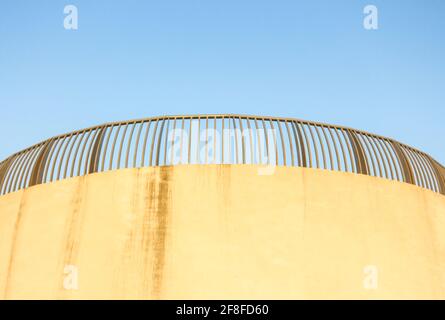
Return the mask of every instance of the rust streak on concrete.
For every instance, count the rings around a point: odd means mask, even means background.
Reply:
[[[66,228],[62,255],[63,259],[60,265],[60,272],[56,286],[59,290],[61,297],[65,297],[68,293],[63,287],[63,280],[65,276],[64,271],[65,266],[70,265],[76,265],[79,250],[83,220],[82,202],[84,201],[84,192],[87,187],[85,183],[85,178],[80,178],[77,184],[70,206],[73,209],[67,218],[65,230]]]
[[[23,212],[26,205],[26,192],[24,192],[20,199],[20,203],[16,219],[14,226],[12,244],[10,252],[10,257],[7,272],[5,284],[4,299],[8,299],[8,296],[10,291],[11,281],[12,275],[14,271],[14,262],[19,235],[21,223],[23,216]]]
[[[150,201],[150,211],[152,214],[152,221],[154,228],[152,231],[153,240],[152,244],[153,260],[152,285],[152,295],[154,299],[160,299],[162,295],[162,285],[165,265],[167,229],[168,229],[169,205],[170,199],[171,197],[169,188],[170,176],[172,168],[167,169],[161,168],[157,183],[151,186],[151,190],[153,191]]]

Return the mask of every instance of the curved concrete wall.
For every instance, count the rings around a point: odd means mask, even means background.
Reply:
[[[273,173],[266,168],[245,165],[183,166],[131,169],[90,175],[38,186],[0,197],[0,299],[33,298],[56,299],[123,298],[149,299],[240,298],[246,299],[267,298],[445,298],[445,197],[412,185],[361,175],[303,168],[277,167]],[[77,275],[78,287],[66,285],[68,277],[72,283]]]

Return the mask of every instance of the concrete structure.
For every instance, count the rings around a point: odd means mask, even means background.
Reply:
[[[0,163],[0,299],[248,299],[347,298],[362,299],[385,298],[445,298],[445,168],[426,153],[389,138],[349,128],[294,119],[232,115],[198,115],[194,116],[168,116],[106,124],[54,137],[12,155]]]
[[[87,299],[178,299],[225,299],[364,298],[445,298],[445,196],[410,184],[361,175],[306,168],[277,167],[271,175],[258,174],[264,167],[251,165],[185,165],[111,171],[36,186],[0,197],[0,298]],[[64,289],[64,279],[68,276],[66,266],[78,267],[78,290]],[[376,277],[368,284],[370,276]]]

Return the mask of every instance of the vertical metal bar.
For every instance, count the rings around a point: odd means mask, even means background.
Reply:
[[[216,160],[217,142],[216,144],[217,139],[216,141],[217,131],[217,119],[215,116],[214,121],[214,140],[213,157],[213,164],[216,164],[217,160]]]
[[[89,144],[88,149],[86,155],[83,173],[84,175],[88,174],[90,169],[89,166],[91,162],[91,158],[92,152],[94,146],[100,130],[97,128],[96,128],[93,135],[90,143]]]
[[[379,139],[372,136],[369,137],[369,138],[373,144],[374,144],[377,149],[379,153],[382,164],[382,165],[384,172],[384,176],[385,178],[389,178],[390,177],[386,163],[388,159],[386,154],[385,154],[383,149],[380,144],[380,140]],[[392,177],[392,173],[391,171],[391,175]]]
[[[303,150],[306,149],[306,154],[308,155],[309,163],[309,167],[313,167],[312,162],[313,164],[312,157],[312,152],[310,143],[309,136],[306,131],[306,127],[310,128],[309,127],[309,126],[302,123],[300,123],[301,128],[301,132],[303,133],[305,140],[306,144],[306,148],[303,148]],[[297,130],[299,127],[300,126],[297,126]],[[311,130],[309,129],[308,129],[309,131]]]
[[[347,130],[348,136],[350,137],[350,141],[352,142],[354,154],[356,160],[357,168],[359,168],[359,172],[357,173],[366,174],[370,175],[369,174],[368,166],[367,165],[366,160],[363,149],[362,150],[361,144],[357,137],[355,132],[351,130]]]
[[[74,140],[72,143],[67,155],[67,158],[65,162],[65,167],[63,179],[65,179],[67,178],[68,168],[71,162],[70,163],[70,159],[72,152],[72,151],[74,147],[75,146],[78,139],[81,134],[77,133],[76,132]],[[74,163],[72,163],[72,166],[74,166]]]
[[[414,173],[414,184],[421,187],[424,187],[420,171],[414,158],[413,158],[410,150],[403,147],[402,146],[402,151],[403,151],[409,164],[410,164],[413,169]]]
[[[372,161],[373,161],[374,170],[375,172],[375,164],[373,160],[373,158],[375,158],[375,162],[377,163],[377,168],[379,173],[378,175],[379,177],[383,177],[385,176],[383,172],[382,167],[380,164],[380,161],[382,158],[383,160],[382,155],[379,150],[377,150],[372,141],[373,140],[369,138],[367,134],[363,134],[363,140],[371,147],[370,150],[370,156]],[[371,148],[372,150],[372,155],[371,152]]]
[[[30,158],[32,150],[26,150],[28,151],[23,151],[22,154],[23,156],[20,162],[14,177],[12,189],[15,191],[19,190],[20,186],[19,183],[28,162]]]
[[[430,162],[429,163],[428,156],[422,153],[417,153],[418,156],[422,162],[426,171],[429,183],[433,187],[436,192],[441,193],[441,185],[440,172],[438,176],[437,174],[436,169]]]
[[[125,123],[124,128],[123,134],[121,139],[119,148],[118,152],[117,169],[120,169],[121,165],[122,153],[123,148],[126,135],[127,131],[128,131],[129,123]]]
[[[6,171],[4,175],[3,182],[3,188],[2,192],[6,193],[4,194],[8,193],[8,189],[10,178],[10,177],[15,166],[17,160],[18,154],[16,154],[10,157],[10,161],[9,167]]]
[[[101,127],[103,128],[97,129],[97,133],[95,138],[94,141],[94,145],[92,141],[93,146],[90,158],[89,170],[88,171],[89,174],[98,172],[99,166],[99,162],[103,143],[103,139],[105,135],[106,127]]]
[[[358,132],[354,131],[352,131],[353,135],[356,139],[356,141],[358,144],[358,150],[360,155],[362,156],[361,163],[364,164],[365,172],[365,174],[370,175],[371,170],[370,169],[369,161],[368,161],[364,145],[360,139],[360,136]]]
[[[403,151],[407,156],[408,160],[411,164],[417,177],[417,181],[416,185],[426,188],[425,180],[420,169],[420,168],[419,164],[414,156],[412,151],[408,148],[402,147]]]
[[[148,123],[146,130],[146,131],[143,144],[143,148],[141,162],[141,167],[144,167],[145,165],[145,157],[147,145],[148,140],[149,130],[151,126],[152,121],[150,120]]]
[[[330,127],[326,127],[326,129],[329,133],[329,135],[331,138],[331,139],[335,153],[336,157],[337,165],[337,170],[340,171],[341,171],[340,160],[338,151],[335,139],[333,135]],[[334,170],[333,167],[334,164],[331,161],[331,170]],[[325,138],[327,141],[326,137]],[[328,145],[329,147],[329,142]]]
[[[17,154],[17,158],[9,176],[9,184],[8,193],[15,191],[14,186],[18,177],[20,173],[20,168],[21,168],[26,157],[26,152],[21,152]]]
[[[165,133],[164,144],[164,162],[165,166],[167,163],[167,159],[168,155],[167,156],[168,150],[167,151],[168,143],[168,137],[170,130],[170,119],[166,119],[167,127],[166,126],[167,130]],[[175,138],[175,130],[173,130],[173,138]],[[172,157],[170,165],[171,164],[173,164],[173,159]],[[172,155],[173,153],[173,147],[172,149]],[[176,122],[176,117],[174,121]]]
[[[137,122],[133,123],[128,140],[127,146],[126,147],[127,149],[125,163],[125,168],[128,168],[129,160],[130,151],[133,137],[134,132]],[[129,123],[128,126],[130,125]]]
[[[170,148],[171,154],[171,164],[173,165],[175,164],[174,157],[174,153],[175,149],[174,147],[176,136],[176,118],[174,118],[173,123],[173,138],[171,142],[171,150]]]
[[[290,130],[288,121],[285,121],[285,123],[287,131],[287,135],[289,143],[289,145],[291,153],[291,165],[294,166],[295,166],[294,151],[293,147],[291,131]]]
[[[191,117],[189,120],[189,132],[188,149],[188,164],[191,164],[191,152],[192,136],[192,125],[193,121]]]
[[[428,171],[428,169],[422,159],[420,153],[419,155],[416,151],[412,151],[412,155],[415,160],[420,168],[423,180],[426,187],[427,188],[433,191],[438,191],[435,184],[432,182],[431,177]]]
[[[404,179],[399,176],[397,162],[393,155],[393,153],[390,149],[390,142],[385,140],[382,140],[381,142],[387,151],[391,160],[388,160],[388,165],[389,163],[390,169],[393,165],[396,180],[401,180]],[[392,172],[392,169],[391,170]]]
[[[353,148],[352,145],[349,135],[347,135],[343,129],[340,129],[341,134],[342,132],[343,139],[346,144],[348,150],[349,160],[351,164],[351,168],[352,172],[358,172],[357,163],[355,160],[354,155],[352,148]]]
[[[239,156],[238,139],[238,135],[236,123],[234,116],[233,119],[232,117],[234,127],[235,135],[235,147],[236,161],[237,165],[240,161],[239,160]]]
[[[151,145],[149,161],[149,166],[153,166],[153,154],[155,142],[157,132],[157,128],[159,123],[159,119],[155,120],[155,126],[151,141]]]
[[[205,141],[205,164],[209,163],[208,162],[208,117],[206,117],[206,125],[205,132],[206,136]]]
[[[292,128],[291,132],[293,133],[293,139],[295,142],[295,149],[297,156],[297,164],[294,163],[294,161],[293,161],[293,165],[296,166],[302,166],[302,160],[301,151],[300,146],[301,148],[301,142],[300,142],[298,137],[297,136],[297,132],[295,128],[295,124],[292,120],[290,123],[291,128]],[[288,134],[291,136],[291,133]],[[291,140],[291,137],[290,138]],[[293,155],[293,152],[292,153]]]
[[[9,172],[9,168],[14,158],[13,156],[12,156],[4,160],[0,166],[0,195],[3,195],[4,193],[3,189],[4,189],[6,178],[6,177]]]
[[[253,135],[253,130],[251,126],[250,121],[254,119],[253,118],[251,119],[248,117],[246,117],[247,130],[249,137],[248,143],[247,141],[246,144],[246,164],[254,164],[255,162],[254,148]],[[247,154],[249,154],[249,162],[247,159]],[[249,152],[248,153],[247,148],[249,148]]]
[[[4,175],[4,168],[6,164],[6,163],[5,159],[4,161],[0,162],[0,195],[2,195],[2,182]]]
[[[428,163],[430,167],[434,170],[435,174],[435,177],[438,185],[439,191],[441,194],[445,194],[445,170],[441,169],[440,165],[435,161],[428,155],[425,155],[427,163]],[[440,172],[443,170],[444,175]]]
[[[419,175],[417,171],[417,168],[411,159],[409,153],[401,146],[400,146],[403,154],[409,167],[411,168],[412,172],[412,184],[421,186],[420,185],[420,179]]]
[[[14,182],[16,178],[15,178],[17,175],[17,171],[20,166],[23,159],[25,155],[24,153],[20,153],[16,155],[16,159],[14,164],[10,171],[9,179],[8,180],[8,184],[7,193],[9,193],[16,190],[13,190]]]
[[[246,155],[245,148],[245,140],[243,127],[242,122],[241,116],[239,119],[241,133],[240,131],[242,147],[242,163],[245,164],[246,164],[246,158],[245,153]]]
[[[35,154],[39,153],[36,151],[40,148],[36,147],[33,147],[32,149],[28,151],[28,158],[22,170],[21,175],[19,179],[18,184],[16,188],[16,190],[20,188],[25,188],[26,186],[26,177],[27,179],[26,173],[28,172],[30,165],[31,165],[35,155]],[[1,189],[1,183],[0,185],[0,191]]]
[[[221,164],[224,164],[224,134],[225,136],[224,129],[224,125],[225,119],[226,118],[222,117],[221,122]]]
[[[275,165],[279,165],[278,145],[275,130],[275,126],[273,124],[273,120],[271,119],[269,119],[269,123],[272,129],[273,138],[274,142],[275,155],[276,161]]]
[[[62,140],[62,142],[64,141],[60,138],[56,138],[54,141],[54,144],[49,152],[47,157],[45,166],[43,166],[42,182],[40,183],[45,183],[47,182],[50,166],[54,166],[53,159],[54,152],[56,152],[60,146],[59,144]]]
[[[277,121],[277,125],[279,128],[280,140],[281,138],[283,153],[283,165],[285,166],[287,165],[286,156],[286,148],[284,142],[282,130],[281,126],[281,122],[279,121]],[[278,151],[278,148],[277,149]],[[278,166],[278,163],[277,164]]]
[[[31,174],[30,183],[29,181],[29,186],[39,185],[42,181],[42,173],[43,175],[42,169],[46,162],[46,157],[54,142],[53,138],[50,140],[46,141],[37,159]]]
[[[39,155],[40,151],[43,147],[42,145],[35,147],[33,153],[32,157],[27,167],[23,177],[23,182],[24,188],[28,187],[29,186],[29,182],[31,178],[31,174],[30,174],[35,162],[38,155]],[[0,191],[1,189],[1,182],[0,184]]]
[[[346,131],[346,133],[348,137],[348,142],[350,143],[351,147],[351,152],[352,150],[351,157],[351,162],[354,162],[356,170],[356,173],[363,173],[362,164],[359,155],[358,147],[356,141],[355,141],[351,132],[348,128]]]
[[[73,177],[74,175],[75,165],[78,154],[78,150],[79,150],[81,145],[82,145],[83,140],[86,134],[86,132],[84,131],[78,134],[81,134],[81,139],[80,139],[78,144],[74,153],[74,161],[73,159],[71,170],[70,177]],[[79,163],[81,160],[82,159],[79,159]]]
[[[437,191],[435,189],[434,182],[433,184],[428,173],[428,169],[426,168],[425,164],[422,159],[420,154],[416,153],[418,152],[413,151],[413,157],[416,158],[416,162],[417,161],[422,172],[422,176],[425,184],[427,188],[431,189],[429,190]]]
[[[317,134],[317,136],[319,143],[322,154],[323,162],[323,168],[326,169],[327,169],[327,159],[325,154],[324,145],[322,141],[321,137],[319,133],[319,128],[316,124],[314,127],[314,129]]]
[[[312,130],[312,126],[308,125],[308,129],[310,133],[312,141],[312,144],[314,147],[316,162],[316,168],[320,168],[319,163],[318,152],[317,148],[318,149],[316,144]]]
[[[343,144],[342,139],[340,137],[339,132],[338,134],[339,129],[337,128],[335,128],[333,129],[337,137],[337,139],[339,143],[341,150],[343,158],[344,164],[345,172],[348,172],[349,170],[346,155]],[[340,160],[338,160],[339,162],[340,164]]]
[[[357,134],[357,139],[359,140],[362,147],[364,151],[364,155],[367,163],[369,165],[370,163],[370,166],[375,177],[376,176],[377,176],[375,163],[373,158],[372,153],[368,145],[366,140],[364,139],[362,134]],[[371,170],[369,170],[369,175],[371,175]],[[368,158],[369,155],[369,160]]]
[[[312,167],[312,157],[308,137],[305,131],[304,126],[302,123],[294,122],[295,126],[298,136],[298,140],[300,141],[300,145],[302,162],[303,167],[308,167],[307,159],[308,161],[309,159],[309,167]]]
[[[133,162],[133,167],[136,168],[137,166],[137,157],[139,148],[140,138],[142,133],[143,125],[144,127],[144,122],[142,121],[141,120],[140,125],[137,135],[135,147]],[[105,152],[104,155],[105,157]]]
[[[84,143],[82,147],[82,149],[79,160],[78,165],[77,177],[78,176],[80,176],[81,168],[83,157],[86,147],[87,147],[90,136],[93,131],[94,130],[89,130]],[[84,173],[86,169],[84,167]]]
[[[2,191],[4,186],[4,182],[9,171],[9,167],[10,167],[13,161],[13,157],[10,157],[4,161],[0,169],[0,194]]]
[[[32,155],[32,151],[34,151],[32,149],[24,152],[23,151],[24,157],[16,175],[16,177],[14,183],[13,190],[17,191],[18,189],[19,191],[23,175],[30,159]]]
[[[426,156],[422,153],[415,152],[415,153],[422,165],[422,168],[424,168],[425,174],[425,179],[427,180],[431,190],[441,193],[440,180],[440,174],[438,177],[436,171],[434,167],[430,163],[427,156]]]
[[[324,139],[325,139],[328,150],[328,153],[330,162],[330,166],[331,170],[334,170],[333,161],[333,159],[330,144],[328,140],[327,136],[325,132],[325,128],[324,126],[320,126],[320,130],[322,131]]]
[[[70,134],[66,144],[64,148],[60,159],[58,171],[56,180],[60,180],[61,176],[62,165],[64,157],[65,157],[66,151],[68,148],[74,135],[72,134]]]
[[[263,163],[262,158],[261,147],[260,130],[258,125],[258,121],[257,118],[254,119],[255,123],[256,131],[257,135],[257,139],[258,153],[258,164],[262,165]]]
[[[42,182],[42,183],[46,183],[49,174],[50,166],[54,167],[57,159],[56,159],[53,161],[52,161],[54,153],[57,151],[55,150],[59,150],[61,145],[63,144],[64,139],[60,138],[58,138],[55,140],[56,142],[50,152],[48,157],[47,158],[46,164],[44,167]]]
[[[114,136],[112,147],[110,155],[109,164],[109,170],[112,170],[113,164],[114,155],[117,141],[120,131],[122,125],[120,123],[118,127],[118,128]]]
[[[200,134],[200,129],[201,119],[202,118],[198,117],[198,130],[197,135],[198,133],[197,142],[196,159],[196,163],[199,164],[201,162],[199,158],[200,158],[200,141],[201,143],[200,139],[201,135]]]
[[[407,160],[398,142],[392,141],[391,140],[390,145],[394,150],[397,157],[398,158],[402,173],[403,177],[403,181],[409,183],[414,184],[414,178],[412,169]]]
[[[161,119],[162,122],[159,134],[157,146],[156,159],[156,166],[159,166],[161,144],[163,132],[164,130],[166,119]]]
[[[270,157],[269,146],[268,139],[267,128],[265,124],[264,117],[262,120],[264,135],[265,135],[266,147],[267,160],[267,164],[270,165]]]
[[[294,150],[293,137],[295,138],[295,149],[297,152],[297,156],[298,154],[298,144],[297,137],[295,133],[295,129],[292,128],[293,130],[294,135],[292,135],[291,131],[289,127],[289,122],[287,121],[285,121],[287,134],[287,138],[289,141],[289,145],[291,160],[291,166],[294,167],[295,167],[295,159]]]
[[[169,119],[166,119],[167,126],[166,127],[166,131],[164,139],[164,165],[167,165],[168,153],[167,155],[168,149],[168,141],[170,130],[170,123],[171,123]]]
[[[184,163],[183,162],[183,136],[185,125],[185,120],[183,117],[182,119],[181,133],[180,140],[180,164]]]

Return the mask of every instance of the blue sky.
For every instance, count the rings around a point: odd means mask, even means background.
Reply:
[[[57,134],[106,122],[168,114],[231,113],[285,116],[344,125],[392,137],[429,153],[439,161],[445,164],[445,150],[443,141],[445,108],[445,1],[437,0],[345,1],[238,0],[88,1],[30,1],[2,1],[0,8],[0,158]],[[376,5],[379,10],[379,30],[370,31],[363,28],[363,7],[368,4]],[[63,29],[63,7],[68,4],[75,4],[79,11],[79,29],[75,31]]]

